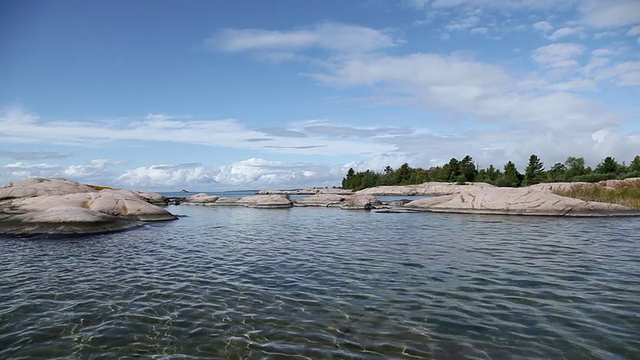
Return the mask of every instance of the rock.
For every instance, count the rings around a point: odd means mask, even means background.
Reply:
[[[88,185],[65,179],[53,179],[31,178],[24,180],[8,184],[0,187],[0,201],[9,199],[31,197],[45,195],[63,195],[75,193],[85,193],[96,192],[98,191]]]
[[[151,192],[139,191],[123,189],[104,189],[100,192],[110,192],[123,194],[127,197],[136,197],[146,202],[157,205],[165,205],[169,202],[167,198],[163,195]]]
[[[533,190],[548,191],[565,191],[569,190],[575,186],[595,186],[595,183],[579,182],[557,182],[553,183],[543,183],[532,185],[528,187]]]
[[[289,208],[293,206],[292,202],[287,195],[254,195],[241,198],[237,201],[237,204],[253,208],[267,208],[271,209],[278,208]]]
[[[611,216],[640,215],[640,210],[634,209],[620,205],[607,203],[589,202],[577,199],[560,196],[549,191],[545,191],[530,187],[524,188],[487,188],[474,191],[467,191],[456,194],[416,200],[406,204],[406,208],[421,209],[425,211],[482,214],[529,215],[560,216]]]
[[[243,205],[239,203],[240,198],[223,197],[219,197],[214,203],[207,203],[207,205],[224,206],[232,206]]]
[[[0,232],[21,235],[44,234],[85,234],[126,229],[137,226],[147,221],[161,221],[178,219],[163,208],[146,202],[142,194],[153,200],[161,199],[150,193],[111,189],[96,190],[95,188],[64,179],[30,179],[1,187],[0,192],[4,200],[0,201]]]
[[[629,184],[631,183],[640,182],[640,178],[626,178],[628,179],[618,180],[607,180],[598,182],[598,184],[607,187],[615,188],[621,185]]]
[[[200,193],[193,195],[189,196],[184,199],[183,203],[188,204],[205,205],[215,203],[219,198],[218,196],[210,195],[209,195],[205,193]]]
[[[327,194],[320,193],[306,197],[294,200],[294,206],[315,206],[320,207],[339,206],[348,198],[353,195]]]
[[[84,208],[75,206],[57,206],[48,208],[43,211],[25,213],[3,218],[0,212],[0,233],[23,236],[42,234],[90,234],[124,230],[136,227],[143,224],[134,218],[120,217],[101,213]]]
[[[470,183],[466,185],[460,185],[452,183],[426,182],[427,183],[413,185],[399,186],[382,186],[364,189],[357,192],[356,194],[385,195],[398,196],[414,196],[435,195],[454,194],[463,191],[477,190],[487,188],[492,188],[495,186],[485,183]]]
[[[271,195],[275,194],[284,195],[307,195],[326,194],[349,195],[353,194],[353,191],[348,189],[334,188],[316,188],[312,189],[306,189],[284,190],[260,190],[257,195]]]
[[[340,208],[346,210],[369,210],[382,204],[374,195],[356,193],[356,194],[349,197],[343,202]]]

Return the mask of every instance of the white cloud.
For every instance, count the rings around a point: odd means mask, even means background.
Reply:
[[[552,68],[572,66],[577,66],[578,62],[575,58],[581,55],[585,52],[585,47],[581,45],[573,43],[557,43],[537,48],[532,53],[531,57],[535,62],[544,66]]]
[[[0,181],[5,182],[15,181],[34,177],[53,178],[57,177],[68,178],[78,181],[89,183],[110,183],[113,179],[112,169],[117,166],[126,163],[126,161],[120,160],[94,159],[85,164],[80,164],[64,165],[45,163],[19,162],[11,163],[0,167]]]
[[[170,189],[172,188],[181,189],[188,186],[207,186],[214,187],[215,183],[214,178],[214,172],[209,168],[200,164],[182,164],[178,165],[153,165],[146,167],[140,167],[129,170],[115,179],[114,183],[120,186],[137,189],[155,189],[159,188]]]
[[[542,9],[555,7],[557,8],[571,5],[573,1],[569,0],[561,2],[554,0],[434,0],[431,7],[438,8],[448,8],[460,6],[465,6],[477,8],[479,7],[512,10],[535,9]]]
[[[465,18],[458,21],[455,21],[445,26],[444,29],[446,31],[454,31],[465,30],[473,27],[477,24],[479,23],[480,19],[478,16],[470,16]]]
[[[484,97],[500,92],[508,79],[507,75],[498,67],[475,61],[449,56],[445,56],[434,54],[414,54],[400,57],[387,56],[359,58],[352,58],[333,64],[329,73],[321,74],[313,74],[314,78],[326,83],[340,86],[385,85],[390,87],[389,91],[400,91],[417,99],[424,105],[451,108],[467,109],[470,105]]]
[[[477,27],[479,28],[474,28],[470,30],[470,33],[473,34],[487,34],[488,32],[488,28],[484,27]]]
[[[601,81],[604,80],[612,80],[621,86],[640,86],[640,61],[630,61],[628,62],[624,62],[602,69],[596,74],[596,78]]]
[[[354,148],[358,148],[357,153],[379,153],[394,150],[392,148],[369,141],[346,139],[335,139],[329,136],[319,136],[293,137],[286,134],[279,135],[249,128],[237,120],[198,120],[151,114],[139,119],[120,119],[89,123],[77,121],[47,121],[23,110],[8,109],[3,115],[0,111],[0,128],[4,129],[0,135],[0,141],[7,143],[44,143],[95,147],[100,145],[104,146],[116,141],[141,141],[170,142],[249,150],[306,155],[325,155],[330,156],[354,154]],[[257,138],[269,141],[255,141]]]
[[[578,8],[582,16],[581,21],[588,25],[596,27],[617,27],[629,25],[634,25],[640,23],[640,1],[634,0],[583,0]]]
[[[630,29],[627,33],[628,36],[636,36],[640,35],[640,24],[639,26],[635,26]]]
[[[252,158],[221,166],[217,170],[201,164],[157,165],[136,168],[127,171],[114,181],[120,186],[141,189],[159,189],[163,190],[178,189],[186,189],[194,191],[241,189],[284,188],[290,187],[337,186],[340,180],[346,171],[340,164],[332,166],[304,163],[291,163],[280,161],[273,161],[260,158]]]
[[[205,47],[228,52],[242,52],[249,51],[272,55],[288,57],[294,52],[314,48],[335,52],[347,53],[358,52],[367,52],[395,46],[399,42],[386,32],[361,26],[335,23],[323,23],[309,28],[285,31],[281,31],[258,29],[225,29],[205,41]]]
[[[126,163],[126,161],[121,160],[95,159],[94,160],[90,160],[88,164],[76,165],[71,165],[61,172],[66,177],[73,178],[77,178],[84,179],[94,177],[99,174],[104,174],[106,168],[110,166],[120,165]]]
[[[403,4],[418,9],[422,9],[426,7],[428,5],[429,1],[430,0],[403,0]]]
[[[549,22],[545,21],[539,21],[541,22],[536,22],[533,26],[534,29],[545,32],[549,31],[553,29],[553,27]]]
[[[581,32],[581,28],[576,28],[564,27],[558,29],[551,34],[552,35],[547,36],[548,39],[552,41],[556,41],[564,37],[565,37],[582,33]]]

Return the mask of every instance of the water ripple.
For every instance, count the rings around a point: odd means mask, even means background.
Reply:
[[[278,211],[237,208],[174,207],[170,210],[187,215],[176,222],[149,225],[136,231],[81,237],[0,238],[4,256],[0,266],[0,358],[137,358],[141,357],[208,359],[262,358],[303,359],[631,359],[640,358],[640,226],[637,219],[575,219],[463,216],[448,214],[383,214],[300,208]]]

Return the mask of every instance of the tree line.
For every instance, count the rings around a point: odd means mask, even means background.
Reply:
[[[418,184],[429,181],[440,182],[454,182],[460,184],[464,184],[468,182],[485,182],[502,187],[513,187],[526,186],[544,182],[578,181],[587,182],[595,182],[613,179],[623,179],[633,177],[640,177],[640,154],[635,157],[628,166],[625,162],[619,163],[612,157],[606,157],[593,169],[586,165],[583,157],[568,157],[564,163],[556,163],[547,169],[539,157],[533,153],[530,157],[524,173],[519,172],[516,166],[512,161],[508,161],[501,170],[496,168],[492,165],[480,170],[471,156],[467,155],[461,160],[453,158],[446,164],[425,169],[419,168],[413,168],[406,163],[395,169],[389,166],[380,172],[369,170],[357,172],[351,167],[342,181],[342,188],[358,190],[375,186],[392,185],[403,185]]]

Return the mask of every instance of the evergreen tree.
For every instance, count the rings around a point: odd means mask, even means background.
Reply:
[[[471,156],[467,155],[459,162],[458,167],[460,174],[464,176],[466,182],[474,182],[477,172],[476,167]],[[459,183],[459,176],[456,178]]]
[[[514,163],[510,161],[504,166],[504,171],[501,177],[498,179],[497,184],[498,186],[507,187],[518,187],[521,181],[520,179],[521,175],[518,172],[516,167]]]
[[[636,155],[630,164],[628,168],[629,172],[640,172],[640,155]]]
[[[536,155],[532,154],[529,159],[529,161],[525,171],[524,181],[524,185],[531,185],[536,184],[541,182],[544,172],[544,165]]]
[[[608,156],[596,167],[595,172],[603,174],[615,174],[619,173],[620,167],[620,166],[616,161],[615,159],[609,156]]]

